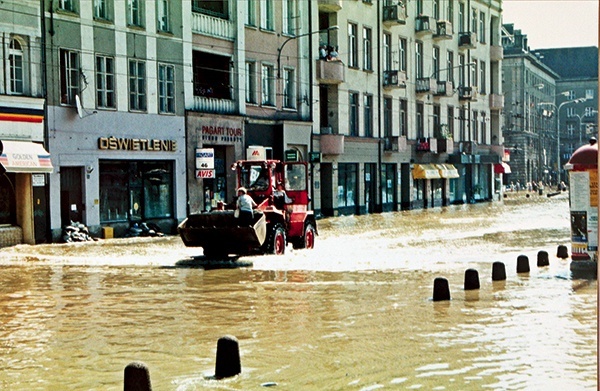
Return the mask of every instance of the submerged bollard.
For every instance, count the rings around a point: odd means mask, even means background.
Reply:
[[[465,271],[464,286],[464,290],[473,290],[480,289],[480,284],[479,280],[478,271],[474,269],[468,269]]]
[[[125,367],[124,374],[124,391],[150,391],[152,390],[149,371],[148,367],[144,363],[140,362],[132,362]]]
[[[547,251],[542,251],[544,250],[540,251],[539,251],[537,255],[537,266],[540,267],[549,266],[549,255]]]
[[[438,277],[434,279],[433,297],[433,301],[443,301],[451,299],[448,281],[447,279]]]
[[[495,262],[493,263],[492,274],[492,280],[495,281],[502,281],[506,280],[506,272],[504,263],[500,262]]]
[[[568,250],[566,246],[564,245],[559,245],[557,249],[557,256],[558,258],[565,259],[569,257]]]
[[[517,259],[517,265],[516,269],[517,273],[528,273],[530,272],[529,259],[526,255],[519,255]]]
[[[238,340],[233,336],[224,336],[218,340],[217,346],[215,378],[220,379],[235,376],[241,373],[241,364]]]

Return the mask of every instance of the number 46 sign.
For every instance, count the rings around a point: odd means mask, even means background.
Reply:
[[[211,178],[215,178],[214,161],[214,148],[196,148],[196,178],[200,178],[204,179]]]

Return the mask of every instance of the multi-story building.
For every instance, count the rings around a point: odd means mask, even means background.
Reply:
[[[560,176],[562,181],[568,181],[564,166],[575,150],[587,142],[589,137],[597,135],[598,127],[598,47],[572,47],[568,48],[539,49],[531,51],[539,60],[558,74],[559,78],[556,83],[556,100],[554,104],[560,137],[556,142],[561,151],[557,152],[560,157]],[[553,117],[549,121],[553,123]]]
[[[318,124],[313,131],[313,149],[321,154],[321,159],[314,169],[315,209],[325,215],[363,213],[435,206],[493,199],[498,185],[493,171],[503,153],[500,112],[503,107],[501,91],[501,71],[502,49],[500,37],[501,17],[500,2],[439,0],[429,1],[352,1],[314,0],[313,25],[322,31],[313,44],[336,50],[334,59],[326,54],[312,53],[315,69],[315,119]]]
[[[252,151],[261,151],[264,157],[282,160],[287,157],[306,161],[310,152],[312,120],[310,109],[314,100],[311,87],[312,65],[310,51],[310,37],[312,33],[310,22],[311,3],[303,0],[264,0],[224,1],[192,1],[190,37],[185,39],[185,63],[191,65],[186,84],[187,164],[188,208],[190,212],[209,210],[219,201],[229,202],[234,198],[236,183],[234,172],[228,169],[235,160],[247,158],[246,147],[260,146]],[[196,165],[196,154],[207,153],[214,155],[214,168],[204,169]]]
[[[547,66],[529,50],[527,36],[510,24],[504,24],[503,29],[503,38],[504,57],[502,66],[503,72],[503,89],[505,100],[503,133],[506,155],[509,159],[511,174],[505,177],[505,181],[525,186],[529,182],[547,182],[556,177],[556,128],[551,126],[548,117],[553,110],[551,106],[555,100],[557,90],[556,85],[559,75]]]
[[[53,170],[49,154],[43,144],[45,140],[44,93],[42,81],[44,72],[41,48],[43,44],[39,1],[26,0],[17,2],[1,2],[0,7],[0,109],[0,247],[22,243],[34,244],[47,241],[47,176]]]
[[[144,221],[156,223],[164,232],[171,232],[178,221],[185,217],[186,191],[183,175],[186,169],[184,80],[189,66],[184,57],[184,44],[190,44],[183,18],[190,13],[180,2],[165,0],[147,2],[136,0],[71,0],[47,1],[42,3],[45,27],[43,33],[47,88],[47,138],[55,170],[50,176],[50,221],[53,239],[59,240],[62,227],[73,221],[84,223],[97,235],[102,227],[111,227],[116,235],[122,235],[131,224]]]

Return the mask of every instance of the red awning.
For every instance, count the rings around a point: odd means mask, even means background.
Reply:
[[[495,164],[494,168],[494,172],[497,174],[509,174],[511,173],[511,169],[509,165],[507,163],[501,162],[503,163]]]

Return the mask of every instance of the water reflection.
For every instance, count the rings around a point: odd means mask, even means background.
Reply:
[[[172,238],[74,246],[24,246],[1,251],[0,284],[0,390],[121,390],[124,366],[137,359],[148,364],[155,390],[190,390],[206,389],[259,390],[262,384],[273,382],[281,389],[305,390],[446,389],[458,390],[501,389],[596,389],[596,283],[569,280],[568,262],[550,255],[550,267],[537,268],[533,262],[530,273],[516,274],[516,256],[524,252],[532,260],[541,248],[553,255],[556,244],[568,243],[568,206],[565,200],[554,199],[498,205],[474,205],[427,212],[413,212],[337,218],[321,222],[318,246],[314,251],[291,251],[284,257],[267,256],[252,258],[252,267],[210,270],[184,265],[193,261],[194,253]],[[240,342],[243,374],[235,378],[219,382],[206,379],[214,373],[216,341],[225,334],[235,335]],[[449,279],[452,301],[432,302],[433,279],[440,276]],[[464,273],[468,267],[479,271],[481,290],[463,291]],[[492,261],[506,262],[507,280],[491,282]]]

